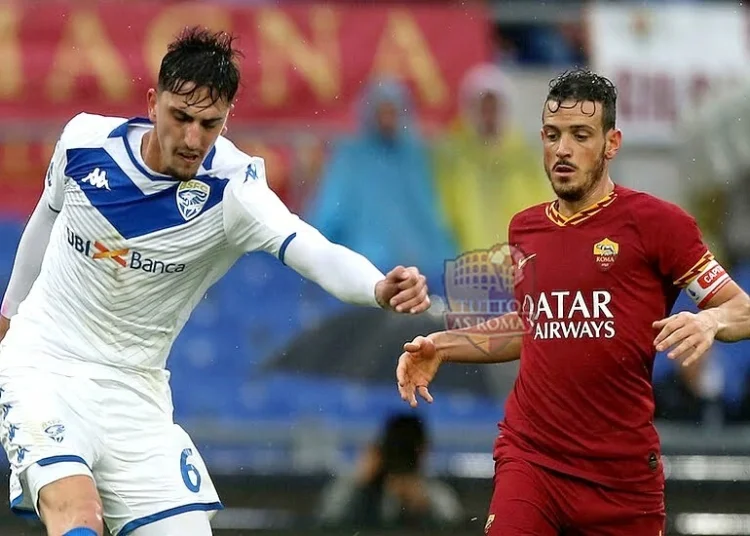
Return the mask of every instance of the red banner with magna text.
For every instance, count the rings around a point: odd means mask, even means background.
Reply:
[[[377,75],[394,74],[409,82],[418,108],[424,115],[444,118],[454,110],[457,83],[469,67],[487,58],[488,32],[487,19],[482,10],[447,7],[401,7],[397,5],[341,6],[322,4],[246,8],[204,3],[111,3],[89,4],[46,3],[41,7],[25,3],[0,5],[0,57],[3,66],[0,81],[0,118],[63,120],[83,109],[110,115],[130,115],[143,112],[146,90],[153,85],[168,42],[185,26],[198,24],[235,33],[244,56],[242,63],[243,87],[236,104],[235,118],[245,121],[337,121],[349,115],[351,100],[357,97],[363,83]]]
[[[339,128],[352,124],[356,104],[365,83],[379,76],[395,75],[409,84],[418,118],[437,124],[451,118],[456,110],[458,85],[466,71],[489,57],[489,22],[483,8],[396,4],[308,4],[251,6],[180,2],[35,2],[0,3],[0,120],[5,128],[0,130],[0,184],[5,192],[0,198],[0,207],[28,208],[27,193],[31,187],[36,197],[56,134],[65,122],[80,111],[128,117],[145,114],[146,91],[153,86],[166,45],[184,26],[199,25],[236,34],[241,52],[242,84],[229,126],[244,128],[321,126]]]

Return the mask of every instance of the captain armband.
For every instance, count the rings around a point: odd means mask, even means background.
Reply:
[[[688,295],[701,309],[727,284],[732,280],[730,276],[722,266],[715,260],[711,260],[700,273],[700,274],[687,284],[685,289]]]

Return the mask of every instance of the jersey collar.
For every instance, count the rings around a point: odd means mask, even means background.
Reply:
[[[558,210],[558,201],[556,200],[547,205],[545,211],[547,218],[560,227],[575,226],[589,219],[603,210],[614,202],[618,195],[616,186],[608,195],[571,216],[567,217],[563,216]]]
[[[153,124],[148,118],[140,117],[133,117],[122,123],[110,132],[108,138],[122,138],[129,157],[134,166],[145,176],[153,180],[163,180],[166,178],[155,175],[151,173],[143,167],[133,153],[130,145],[127,140],[127,136],[130,126],[136,125],[153,126]],[[211,170],[216,152],[215,144],[205,157],[201,167],[207,172]]]

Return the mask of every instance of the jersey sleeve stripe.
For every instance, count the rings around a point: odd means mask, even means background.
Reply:
[[[706,252],[700,260],[681,277],[674,281],[674,285],[682,289],[693,281],[702,273],[705,268],[714,258],[710,252]]]
[[[289,245],[296,236],[297,235],[296,231],[288,236],[283,242],[279,250],[278,257],[282,264],[285,264],[284,258],[287,249]]]
[[[44,467],[52,465],[59,463],[79,463],[89,467],[88,463],[82,457],[75,455],[56,455],[58,456],[53,456],[42,459],[36,462],[38,466]]]

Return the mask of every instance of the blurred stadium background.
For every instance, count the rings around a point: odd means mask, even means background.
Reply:
[[[395,263],[415,263],[428,275],[437,300],[432,314],[407,320],[377,311],[356,310],[335,301],[269,256],[248,255],[206,296],[173,348],[170,361],[176,418],[191,434],[211,469],[227,509],[213,520],[218,534],[315,534],[321,489],[333,478],[350,470],[390,413],[404,410],[393,383],[393,368],[403,340],[442,327],[443,261],[467,249],[488,248],[487,235],[503,240],[504,222],[516,205],[549,197],[539,166],[538,132],[541,106],[550,77],[578,64],[611,76],[620,89],[618,118],[626,143],[612,170],[615,181],[662,196],[690,210],[699,220],[714,251],[731,266],[740,285],[750,291],[750,112],[747,77],[750,67],[750,14],[743,3],[684,1],[605,2],[513,0],[489,2],[319,2],[236,0],[193,2],[162,1],[23,0],[0,2],[0,286],[7,284],[23,223],[38,198],[51,149],[63,124],[78,111],[125,116],[141,115],[167,41],[186,25],[199,24],[235,32],[244,51],[243,86],[227,135],[246,151],[266,157],[270,183],[291,208],[320,227],[330,237],[364,252],[385,270]],[[750,535],[750,344],[719,345],[702,366],[681,372],[659,355],[654,373],[668,479],[669,535]],[[493,469],[490,451],[505,398],[516,371],[513,366],[478,368],[453,366],[443,369],[434,389],[435,405],[418,408],[431,433],[428,472],[453,486],[464,507],[463,522],[448,528],[452,534],[479,534],[484,525]],[[372,140],[375,104],[390,99],[397,104],[398,142],[385,150]],[[39,527],[0,509],[0,535],[41,534]],[[498,97],[487,109],[475,104],[485,90]],[[498,135],[478,136],[489,114]],[[0,493],[7,493],[7,462],[3,459]],[[392,534],[412,534],[417,529],[393,528]],[[692,307],[682,297],[678,307]]]

